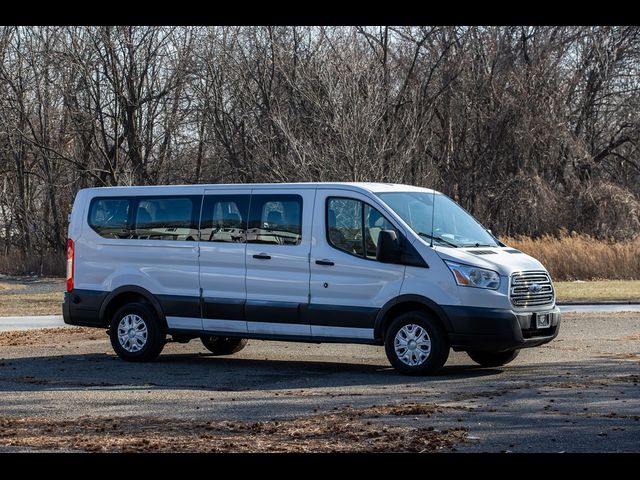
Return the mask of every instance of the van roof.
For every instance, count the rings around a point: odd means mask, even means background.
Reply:
[[[103,193],[119,191],[125,190],[132,193],[143,193],[148,190],[172,188],[176,188],[181,187],[186,189],[193,188],[244,188],[248,187],[257,189],[266,188],[319,188],[317,187],[329,188],[364,190],[374,193],[379,193],[397,191],[417,191],[429,193],[433,193],[433,189],[402,184],[367,182],[298,182],[296,183],[275,183],[231,184],[199,184],[177,185],[135,186],[99,187],[83,189],[85,190]]]

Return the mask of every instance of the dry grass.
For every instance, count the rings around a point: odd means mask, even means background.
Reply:
[[[505,243],[530,255],[542,262],[556,281],[570,280],[598,280],[602,279],[617,280],[640,280],[640,236],[633,241],[619,242],[612,242],[600,241],[587,235],[570,234],[564,234],[558,237],[546,235],[536,239],[525,237],[506,238],[502,239]]]
[[[345,407],[331,413],[324,413],[290,420],[253,422],[233,421],[200,421],[153,417],[130,417],[126,418],[90,417],[68,420],[28,417],[0,416],[0,444],[51,449],[67,448],[93,452],[432,452],[451,448],[465,440],[467,433],[465,427],[439,431],[425,424],[426,420],[416,422],[411,426],[395,425],[384,422],[385,418],[408,415],[429,417],[433,414],[444,411],[444,407],[433,404],[407,403],[363,408]]]
[[[0,292],[8,290],[21,290],[26,288],[26,285],[23,284],[7,283],[0,282]]]
[[[620,280],[602,280],[600,281],[578,282],[554,282],[557,294],[557,301],[611,301],[640,300],[640,280],[632,280],[628,281]]]
[[[22,293],[6,294],[0,295],[0,316],[58,315],[62,315],[62,305],[64,297],[64,292],[52,292],[48,293]]]

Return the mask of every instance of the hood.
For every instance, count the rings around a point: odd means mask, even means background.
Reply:
[[[509,247],[484,247],[456,248],[450,247],[434,246],[434,249],[442,259],[493,270],[504,276],[508,276],[515,272],[531,270],[546,270],[546,268],[536,259],[516,249]]]

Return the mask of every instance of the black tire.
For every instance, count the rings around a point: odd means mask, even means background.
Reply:
[[[166,342],[166,338],[157,316],[153,309],[143,303],[131,303],[123,306],[116,311],[112,318],[109,331],[112,347],[117,355],[122,359],[126,361],[137,362],[146,362],[151,361],[157,358],[163,349]],[[129,315],[135,315],[140,319],[146,328],[146,340],[139,350],[132,351],[132,347],[127,348],[119,341],[118,330],[121,321]]]
[[[496,367],[506,365],[515,359],[518,355],[520,350],[512,350],[514,351],[502,352],[488,352],[468,351],[467,353],[473,361],[484,367]]]
[[[215,355],[228,355],[236,353],[242,350],[247,344],[248,340],[243,338],[228,337],[224,337],[209,335],[201,336],[201,340],[203,344],[209,351]]]
[[[392,366],[399,372],[406,375],[426,375],[434,373],[440,369],[446,362],[449,355],[450,348],[447,335],[440,323],[431,316],[425,312],[419,311],[413,311],[399,315],[396,319],[392,321],[387,330],[385,336],[385,351],[388,359]],[[416,365],[410,365],[404,362],[399,356],[395,348],[396,335],[405,327],[409,328],[412,324],[420,327],[426,331],[431,343],[426,359]]]

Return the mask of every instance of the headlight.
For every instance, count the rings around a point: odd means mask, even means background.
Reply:
[[[445,262],[453,274],[458,285],[491,289],[497,289],[500,284],[500,277],[498,273],[494,271],[453,262],[445,261]]]

